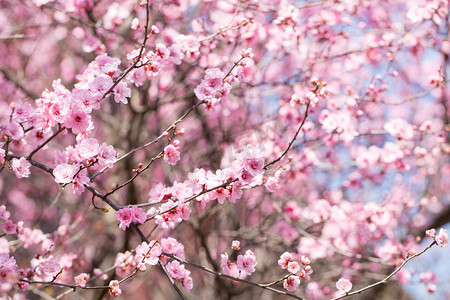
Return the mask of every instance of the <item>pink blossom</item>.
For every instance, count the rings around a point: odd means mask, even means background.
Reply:
[[[240,249],[240,242],[237,240],[236,240],[232,241],[232,243],[231,248],[236,251],[239,251]]]
[[[441,247],[444,247],[448,245],[449,239],[448,234],[446,229],[441,228],[435,239],[437,245]]]
[[[282,269],[286,269],[288,266],[288,265],[292,260],[292,254],[288,252],[284,252],[280,257],[279,261],[278,259],[278,264]]]
[[[222,269],[224,274],[229,275],[230,275],[231,271],[230,269],[231,263],[228,257],[227,253],[223,253],[225,254],[221,254],[221,267]]]
[[[1,254],[0,255],[0,292],[4,293],[10,291],[17,282],[18,276],[17,269],[18,269],[15,258],[14,257],[10,257],[9,254],[3,253]]]
[[[17,141],[23,138],[24,136],[24,131],[20,124],[16,122],[12,122],[8,124],[7,123],[5,133],[8,136],[13,140]]]
[[[352,284],[349,280],[344,278],[340,278],[337,282],[336,285],[337,289],[343,293],[345,294],[349,292],[352,288]]]
[[[51,258],[41,263],[40,267],[42,272],[46,275],[51,277],[55,277],[62,269],[62,266],[57,262]]]
[[[100,75],[95,78],[92,83],[89,84],[89,89],[93,92],[97,99],[98,99],[102,98],[107,91],[112,87],[113,83],[113,81],[111,77],[107,75]]]
[[[146,215],[141,208],[137,207],[138,206],[133,206],[131,209],[132,219],[133,221],[138,223],[140,224],[144,224],[146,220]]]
[[[272,176],[270,176],[266,181],[265,185],[266,189],[270,192],[274,192],[279,189],[278,179],[276,177]]]
[[[248,274],[246,275],[250,275],[255,271],[255,267],[257,264],[256,258],[254,254],[251,250],[247,250],[244,255],[238,255],[236,264],[239,271],[244,271]]]
[[[298,206],[297,202],[293,201],[288,201],[283,208],[284,213],[291,219],[295,221],[299,219],[301,216],[302,211],[300,207]]]
[[[426,230],[426,236],[431,237],[433,237],[433,239],[436,235],[436,231],[433,227],[432,229]]]
[[[300,284],[300,279],[298,276],[292,275],[290,276],[284,280],[283,285],[284,289],[285,289],[290,292],[291,292],[295,291]]]
[[[185,269],[185,266],[178,261],[173,261],[169,263],[166,266],[167,271],[172,278],[180,280],[180,279],[184,279],[185,277],[189,276],[190,272]]]
[[[0,219],[3,220],[8,220],[10,217],[10,213],[7,209],[6,211],[6,207],[5,205],[1,205],[0,208]]]
[[[83,111],[78,109],[74,109],[67,118],[63,125],[67,127],[67,128],[71,128],[73,133],[76,134],[82,133],[86,131],[90,127],[92,123],[91,120],[91,116],[87,114]]]
[[[116,219],[120,222],[119,227],[120,228],[124,230],[134,221],[133,218],[133,212],[131,208],[127,207],[119,210],[116,214]]]
[[[83,288],[86,287],[87,280],[89,279],[90,275],[86,273],[82,273],[74,277],[75,285],[79,286]]]
[[[180,153],[175,146],[170,144],[164,148],[164,159],[168,164],[175,165],[180,159]]]
[[[1,226],[4,233],[7,234],[15,234],[16,232],[16,226],[11,220],[7,220],[3,222]]]
[[[384,127],[387,132],[393,136],[397,137],[401,139],[410,140],[414,137],[414,132],[413,128],[409,123],[404,120],[399,118],[395,118],[386,123]]]
[[[183,278],[183,282],[182,283],[184,288],[188,291],[190,291],[193,287],[193,281],[191,277],[189,276],[187,276]]]
[[[113,90],[114,94],[114,99],[116,103],[122,102],[123,104],[127,104],[128,102],[128,98],[132,97],[131,96],[131,89],[128,87],[126,83],[122,81],[123,82],[120,82],[115,86]]]
[[[112,168],[114,163],[116,160],[116,152],[113,146],[105,144],[104,142],[99,148],[98,155],[98,162],[101,167],[105,167]]]
[[[53,171],[53,174],[57,183],[66,184],[72,182],[77,171],[78,171],[78,167],[76,165],[72,165],[65,163],[61,163],[63,164],[59,164]]]
[[[157,264],[162,253],[162,249],[160,244],[155,242],[156,241],[151,241],[150,243],[142,242],[136,249],[136,254],[135,259],[137,263],[142,262],[146,264],[152,265],[156,265]]]
[[[22,100],[18,100],[18,101],[14,103],[14,109],[12,117],[14,121],[18,123],[22,123],[26,121],[34,114],[34,110],[32,106],[27,102],[23,102]]]
[[[84,159],[89,159],[94,157],[98,155],[100,151],[100,147],[98,142],[97,139],[93,138],[86,138],[88,139],[84,139],[80,142],[79,142],[75,148],[80,157]]]
[[[171,237],[167,238],[161,239],[161,247],[162,251],[171,254],[173,254],[178,257],[184,259],[185,257],[184,248],[183,244],[179,243],[176,239],[175,239]]]
[[[6,153],[4,149],[0,149],[0,161],[4,159],[6,155]]]
[[[100,103],[94,93],[86,89],[74,89],[72,92],[72,98],[76,106],[80,109],[85,113],[87,114],[91,113],[93,109],[99,109],[100,107]]]
[[[112,296],[117,297],[121,295],[122,293],[121,289],[119,287],[119,282],[116,280],[111,280],[109,284],[110,289],[109,290],[109,294]]]
[[[17,178],[28,178],[31,173],[29,170],[29,169],[31,165],[24,157],[19,158],[21,159],[13,158],[11,161],[11,168],[14,172]]]
[[[300,271],[300,266],[297,261],[292,261],[290,262],[289,262],[287,267],[287,271],[293,274],[295,274]]]

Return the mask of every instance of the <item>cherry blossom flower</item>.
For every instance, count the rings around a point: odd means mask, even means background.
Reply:
[[[154,241],[149,242],[151,243],[142,242],[136,249],[135,261],[139,263],[142,262],[146,264],[152,265],[156,265],[157,264],[162,253],[162,249],[160,244]]]
[[[222,254],[221,255],[221,267],[223,271],[224,274],[229,275],[231,274],[231,270],[230,269],[231,263],[229,259],[228,258],[228,254],[226,253]]]
[[[11,161],[11,168],[14,172],[17,178],[28,178],[31,173],[29,170],[31,163],[26,160],[26,158],[22,157],[20,159],[14,158]]]
[[[282,269],[286,269],[288,266],[288,265],[292,260],[292,254],[288,252],[284,252],[280,257],[279,261],[278,259],[278,264]]]
[[[78,171],[78,166],[65,163],[61,163],[63,164],[59,164],[53,171],[53,174],[57,183],[66,184],[72,182],[77,171]]]
[[[115,86],[113,90],[114,94],[114,99],[116,103],[120,103],[127,104],[128,102],[128,98],[131,97],[131,90],[127,85],[125,82],[120,82]]]
[[[284,289],[285,289],[290,292],[291,292],[295,291],[300,284],[300,279],[298,276],[292,275],[290,276],[284,280],[283,285]]]
[[[119,282],[116,280],[111,280],[109,284],[109,294],[112,296],[117,297],[121,295],[122,293],[121,289],[119,287]]]
[[[240,242],[236,240],[232,241],[232,243],[231,248],[236,251],[239,251],[240,249]]]
[[[337,289],[343,293],[345,294],[349,292],[352,288],[352,284],[349,280],[344,278],[340,278],[337,282],[336,285]]]
[[[1,226],[2,229],[5,234],[15,234],[16,232],[16,226],[11,220],[7,220],[3,222]]]
[[[256,258],[254,254],[251,250],[247,250],[244,255],[238,255],[236,263],[238,270],[247,272],[247,275],[251,275],[255,271],[255,267],[257,264]]]
[[[435,239],[437,245],[441,247],[444,247],[448,245],[449,239],[448,234],[446,229],[441,228]]]
[[[116,214],[116,219],[120,222],[119,227],[120,228],[123,230],[124,230],[134,221],[133,218],[133,212],[131,208],[127,207],[119,210]]]
[[[414,136],[414,132],[413,128],[408,122],[403,119],[397,118],[391,120],[384,125],[385,130],[390,134],[396,137],[407,140],[411,140]]]
[[[168,164],[175,165],[180,159],[180,153],[176,147],[174,145],[170,144],[164,148],[164,159]]]

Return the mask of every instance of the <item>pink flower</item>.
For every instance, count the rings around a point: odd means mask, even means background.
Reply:
[[[7,124],[5,129],[5,134],[11,138],[13,140],[17,141],[23,138],[24,134],[24,131],[20,124],[16,122],[12,122],[8,124]]]
[[[254,254],[251,250],[247,250],[244,255],[239,255],[236,263],[238,270],[243,271],[244,271],[249,275],[251,275],[254,271],[255,273],[255,268],[254,268],[257,264],[256,258]]]
[[[7,234],[15,234],[16,232],[16,225],[10,220],[5,220],[7,221],[3,222],[1,226],[4,233]]]
[[[178,261],[173,261],[169,263],[166,266],[167,271],[171,277],[178,280],[183,279],[188,276],[189,276],[190,272],[184,268],[186,267]]]
[[[47,276],[55,277],[61,270],[62,268],[62,266],[57,262],[51,258],[51,259],[44,261],[40,266],[41,271]]]
[[[119,287],[119,282],[116,280],[112,280],[111,282],[110,280],[109,287],[110,287],[109,292],[110,295],[116,297],[120,296],[122,293],[121,289]]]
[[[184,259],[185,257],[184,249],[184,245],[179,242],[175,239],[171,237],[167,238],[161,239],[161,247],[162,251],[171,254],[173,254],[178,257]]]
[[[4,149],[0,149],[0,162],[6,155],[6,153]]]
[[[78,109],[74,109],[70,114],[64,123],[64,124],[67,128],[71,128],[73,133],[76,134],[82,133],[86,131],[88,129],[92,122],[91,121],[91,116],[87,114],[83,111]]]
[[[435,239],[437,245],[441,247],[444,247],[448,245],[449,239],[448,234],[446,229],[441,228],[439,231],[439,232]]]
[[[426,236],[434,238],[436,235],[436,231],[433,227],[432,229],[426,230]]]
[[[300,267],[299,263],[295,261],[290,261],[292,262],[289,262],[287,267],[287,271],[293,274],[295,274],[300,271]]]
[[[113,81],[111,77],[107,75],[102,74],[94,79],[92,83],[89,84],[89,88],[94,94],[97,98],[98,99],[103,97],[106,92],[110,89],[113,84]]]
[[[292,275],[290,276],[284,280],[283,285],[284,289],[285,289],[290,292],[292,292],[296,290],[296,289],[300,284],[300,279],[298,276]]]
[[[414,132],[413,128],[409,123],[404,120],[399,118],[396,118],[389,121],[389,122],[385,124],[384,128],[387,132],[393,136],[398,137],[399,139],[412,140],[414,136]]]
[[[99,154],[100,148],[98,141],[94,138],[89,138],[83,140],[76,145],[76,150],[81,158],[85,159],[89,159],[94,157]]]
[[[292,254],[288,252],[284,252],[280,257],[279,261],[278,259],[278,264],[282,269],[286,269],[288,266],[289,262],[293,261],[292,260]]]
[[[86,273],[82,273],[77,276],[74,277],[75,284],[78,286],[82,287],[82,288],[86,287],[87,280],[89,279],[90,275]]]
[[[131,208],[127,207],[119,210],[116,214],[116,218],[120,223],[119,228],[122,228],[120,229],[125,230],[133,221],[133,213]]]
[[[115,86],[113,90],[114,94],[114,99],[116,103],[122,102],[123,104],[127,104],[128,102],[128,98],[131,97],[131,90],[127,85],[126,83],[122,81]]]
[[[113,146],[104,143],[99,147],[98,162],[101,167],[107,166],[105,167],[112,168],[114,163],[116,160],[116,152]]]
[[[223,271],[224,274],[229,275],[230,275],[231,271],[230,269],[231,263],[229,259],[228,258],[228,254],[226,253],[222,254],[221,255],[221,267]]]
[[[236,240],[232,241],[232,243],[231,248],[236,251],[240,250],[240,242],[237,240]]]
[[[149,243],[143,242],[136,248],[136,252],[135,261],[139,263],[142,262],[146,264],[152,265],[156,265],[158,262],[161,255],[162,251],[161,245],[155,242],[156,241],[152,241]]]
[[[59,164],[53,171],[53,174],[55,178],[55,181],[58,183],[64,184],[72,182],[77,171],[78,171],[78,167],[76,165],[72,165],[65,163],[61,163],[63,164]]]
[[[187,291],[190,291],[193,287],[193,281],[191,277],[190,276],[186,276],[186,278],[185,276],[182,283],[184,287]]]
[[[12,159],[11,164],[11,169],[14,171],[17,178],[25,178],[29,177],[30,173],[29,169],[31,165],[24,157],[19,158],[21,159],[14,158]]]
[[[175,165],[180,159],[180,153],[174,145],[169,145],[165,147],[164,152],[164,159],[168,164]]]
[[[336,285],[337,289],[341,291],[341,292],[345,294],[349,292],[352,288],[352,284],[349,280],[344,278],[340,278],[337,282]]]
[[[1,205],[0,208],[0,219],[4,220],[8,220],[10,217],[10,213],[7,209],[6,211],[6,207],[5,205]]]
[[[146,215],[141,208],[134,206],[131,208],[132,220],[140,224],[144,224],[146,220]]]

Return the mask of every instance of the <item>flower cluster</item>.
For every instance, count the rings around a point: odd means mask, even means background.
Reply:
[[[433,238],[438,246],[443,247],[447,246],[449,242],[449,239],[448,234],[446,229],[441,228],[437,235],[435,229],[431,229],[426,231],[426,235]]]
[[[133,222],[135,222],[139,224],[144,224],[146,220],[146,215],[141,208],[134,206],[132,207],[126,207],[121,209],[116,212],[116,219],[120,222],[119,227],[123,230],[124,230]]]
[[[18,275],[18,268],[15,259],[7,254],[0,254],[0,294],[7,293],[17,283]]]
[[[248,250],[243,254],[239,254],[237,257],[236,263],[231,263],[227,253],[221,254],[221,266],[224,274],[229,275],[236,277],[240,277],[243,271],[244,271],[246,275],[250,275],[255,272],[255,267],[257,263],[256,257],[252,250]],[[235,251],[240,251],[240,241],[233,241],[231,248]]]
[[[164,159],[168,164],[172,165],[176,165],[176,164],[180,159],[181,158],[179,150],[179,144],[178,140],[176,140],[171,144],[167,145],[164,149]]]
[[[121,295],[122,293],[122,292],[119,286],[119,281],[115,280],[111,280],[109,284],[109,294],[112,296],[117,297]]]
[[[231,87],[229,83],[223,81],[225,75],[220,69],[216,68],[212,68],[205,71],[205,76],[201,83],[193,90],[198,99],[207,103],[207,107],[211,108],[219,102],[221,97],[225,95],[230,91]]]
[[[285,252],[279,257],[278,264],[282,269],[286,269],[291,275],[284,280],[283,287],[290,292],[295,291],[300,284],[300,278],[303,278],[305,280],[309,280],[313,271],[310,265],[310,259],[305,256],[300,256],[289,252]]]
[[[167,187],[162,184],[158,184],[149,191],[149,203],[155,203],[164,202],[160,207],[158,211],[150,210],[149,214],[154,214],[157,224],[166,230],[174,228],[176,224],[189,219],[190,212],[188,200],[194,199],[200,203],[202,208],[205,208],[207,203],[215,199],[221,204],[227,199],[233,203],[242,196],[241,186],[248,184],[252,184],[262,181],[262,175],[264,172],[264,159],[262,151],[258,148],[251,145],[247,145],[231,164],[231,167],[217,170],[215,173],[201,169],[197,169],[193,172],[188,174],[189,179],[181,183],[175,182],[172,187]],[[204,193],[205,189],[210,192]]]
[[[86,287],[86,284],[90,277],[90,275],[86,273],[82,273],[74,277],[75,285],[80,287],[82,288]]]

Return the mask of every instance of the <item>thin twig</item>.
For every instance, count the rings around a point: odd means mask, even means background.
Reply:
[[[437,242],[433,241],[431,244],[422,251],[411,256],[407,256],[403,263],[385,278],[373,284],[372,284],[360,289],[335,298],[331,299],[332,300],[336,300],[362,293],[362,292],[377,286],[383,284],[387,283],[387,281],[402,269],[407,262],[416,257],[419,256],[431,248]]]

